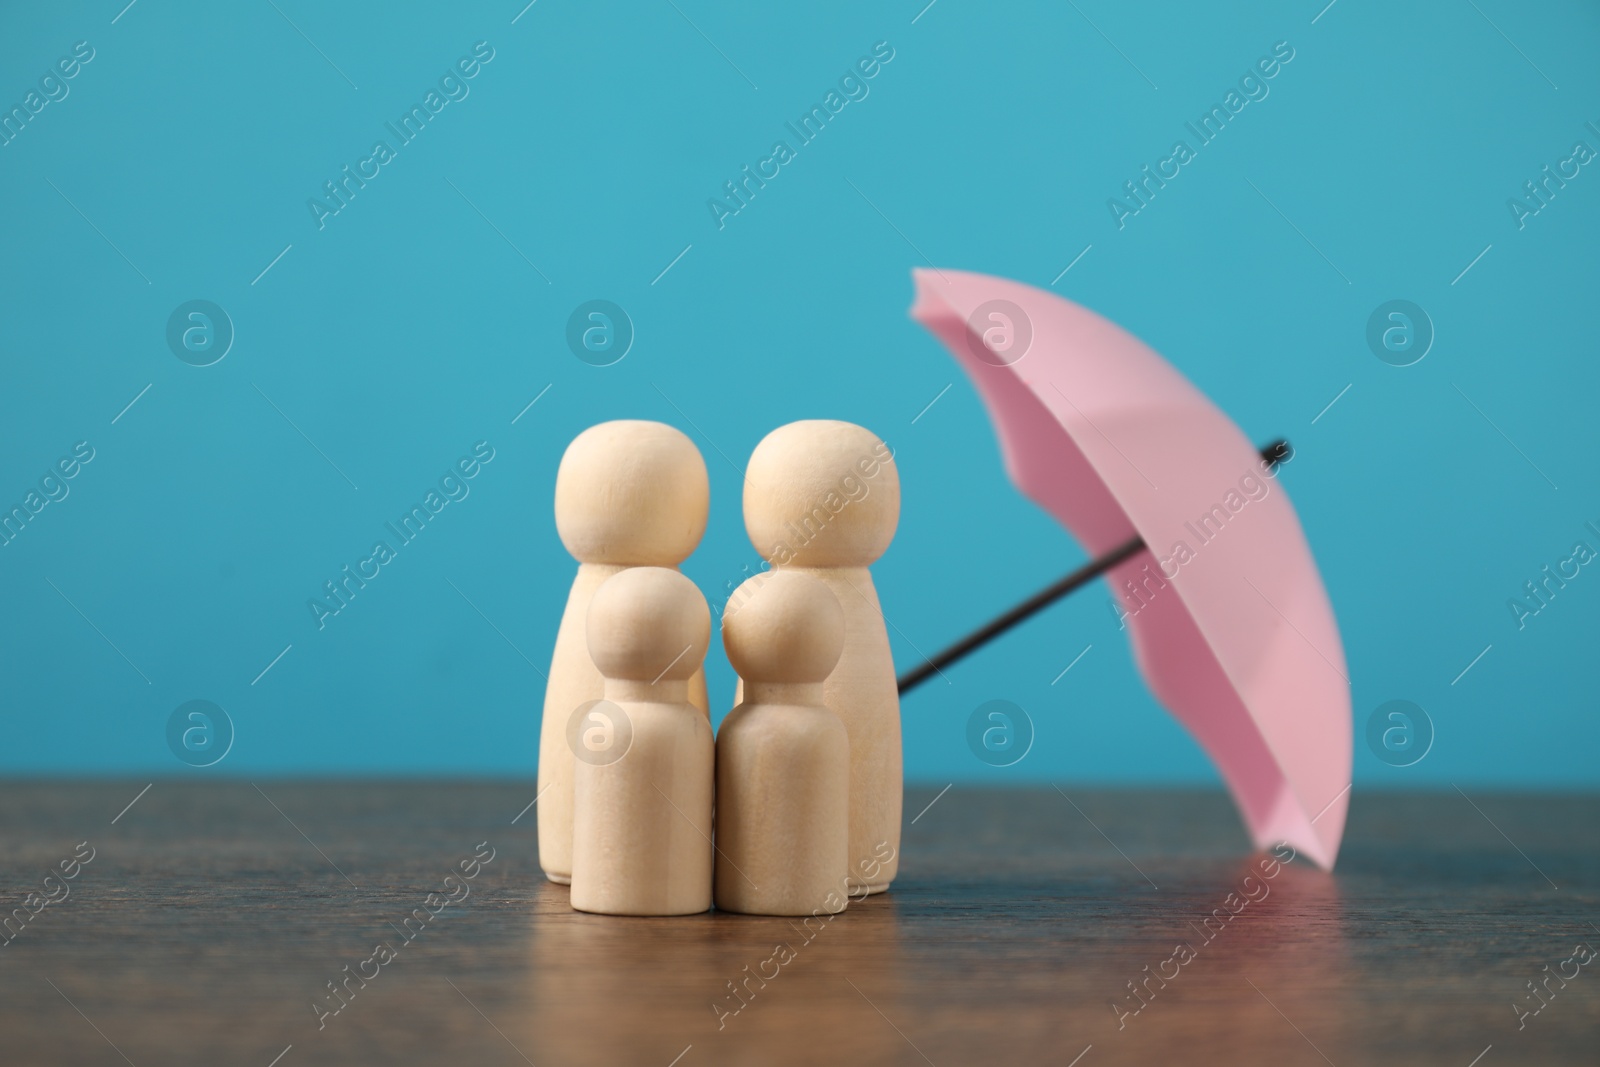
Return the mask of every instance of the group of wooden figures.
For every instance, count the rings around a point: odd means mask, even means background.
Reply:
[[[732,593],[722,613],[722,641],[740,682],[735,704],[713,739],[702,663],[711,642],[707,600],[676,567],[697,547],[708,521],[709,483],[702,455],[683,432],[653,421],[612,421],[588,428],[568,445],[556,477],[555,516],[560,538],[579,565],[557,635],[545,697],[539,754],[538,832],[541,867],[549,881],[570,885],[570,905],[580,911],[621,915],[682,915],[717,909],[770,916],[842,912],[850,898],[886,890],[897,873],[902,794],[900,708],[885,624],[868,567],[888,548],[899,518],[899,480],[893,456],[879,437],[849,422],[814,420],[780,426],[757,445],[745,473],[743,507],[747,533],[766,564]]]

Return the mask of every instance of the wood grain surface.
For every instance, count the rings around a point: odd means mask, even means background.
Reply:
[[[1227,799],[1218,793],[963,789],[908,789],[901,872],[890,893],[858,902],[829,923],[711,914],[668,920],[579,915],[539,873],[532,783],[232,780],[197,782],[11,782],[0,786],[0,892],[12,914],[0,955],[0,1064],[107,1065],[625,1064],[689,1067],[711,1064],[1437,1064],[1594,1064],[1600,1056],[1600,972],[1568,962],[1581,942],[1600,948],[1600,796],[1354,793],[1344,853],[1332,877],[1297,861],[1266,877]],[[64,881],[60,864],[93,849],[93,858]]]

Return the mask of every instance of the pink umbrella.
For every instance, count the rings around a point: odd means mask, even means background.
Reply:
[[[1285,841],[1330,870],[1342,839],[1351,780],[1352,748],[1349,682],[1339,633],[1322,581],[1287,494],[1244,434],[1179,372],[1138,339],[1102,317],[1051,293],[1000,278],[964,272],[917,270],[914,318],[940,337],[972,378],[998,431],[1005,463],[1012,480],[1098,557],[1114,587],[1124,592],[1136,661],[1158,699],[1187,726],[1217,765],[1258,847]],[[1003,618],[975,637],[980,641],[1010,624]],[[959,655],[973,646],[970,638],[949,651]]]

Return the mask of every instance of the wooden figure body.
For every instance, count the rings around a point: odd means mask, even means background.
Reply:
[[[706,714],[688,701],[688,679],[698,671],[709,645],[710,624],[707,603],[691,581],[672,568],[628,568],[604,582],[590,602],[586,627],[589,653],[604,679],[604,700],[590,711],[597,737],[576,740],[571,905],[576,910],[621,915],[680,915],[706,911],[712,904],[712,817],[714,782],[714,741]]]
[[[687,435],[661,423],[625,420],[597,424],[576,437],[565,452],[556,478],[555,517],[561,540],[579,564],[557,634],[546,688],[540,736],[538,779],[538,835],[541,867],[550,881],[566,884],[571,878],[573,819],[573,755],[566,739],[570,720],[576,708],[603,696],[603,682],[588,653],[585,625],[591,598],[602,583],[629,566],[674,567],[694,551],[705,529],[709,503],[709,484],[703,459]],[[704,711],[708,707],[703,674],[697,671],[689,681],[689,700]]]
[[[810,419],[780,427],[762,440],[750,458],[744,489],[744,518],[753,546],[778,570],[800,570],[822,581],[836,597],[845,617],[843,653],[824,684],[824,702],[846,726],[850,750],[850,858],[852,891],[859,894],[885,891],[898,871],[903,775],[898,691],[884,619],[868,568],[890,545],[899,517],[900,485],[892,454],[881,440],[861,426],[839,421]]]
[[[848,803],[850,782],[849,741],[842,721],[824,705],[824,681],[837,663],[843,646],[845,622],[842,609],[823,583],[798,571],[784,571],[752,578],[736,593],[737,607],[723,616],[723,640],[729,659],[743,682],[743,700],[722,722],[716,740],[717,789],[715,898],[718,909],[751,914],[794,916],[839,913],[847,906],[850,868]]]

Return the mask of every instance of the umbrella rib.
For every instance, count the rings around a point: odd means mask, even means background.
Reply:
[[[1272,603],[1248,577],[1244,576],[1246,582],[1295,632],[1310,647],[1337,673],[1346,680],[1347,685],[1351,684],[1348,676],[1331,662],[1313,642],[1289,620],[1287,616]]]
[[[1095,432],[1101,436],[1151,487],[1159,492],[1159,488],[1107,435],[1096,426],[1082,410],[1077,407],[1055,383],[1051,382],[1051,386]]]

